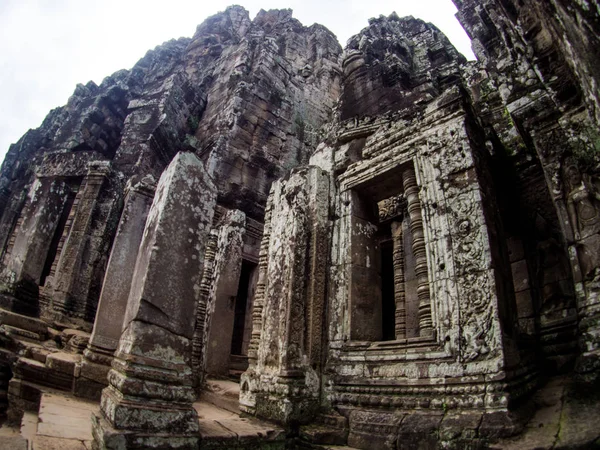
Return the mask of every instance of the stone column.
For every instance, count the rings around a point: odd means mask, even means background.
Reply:
[[[216,188],[198,158],[193,153],[178,153],[161,177],[148,217],[136,262],[123,325],[123,330],[109,376],[109,385],[102,393],[100,414],[93,416],[94,449],[162,448],[198,449],[198,418],[192,404],[195,400],[192,378],[191,355],[196,307],[199,295],[206,239],[210,230],[216,201]]]
[[[267,280],[267,272],[269,260],[270,229],[271,219],[271,212],[273,208],[273,197],[269,196],[265,210],[265,221],[262,239],[259,252],[258,277],[252,312],[252,329],[250,341],[248,349],[248,358],[250,370],[255,367],[258,359],[258,349],[261,339],[263,320],[263,312],[265,297],[265,291]]]
[[[316,167],[310,167],[294,170],[288,178],[274,183],[270,195],[270,209],[261,251],[258,293],[255,302],[255,315],[260,310],[260,317],[254,317],[253,344],[251,365],[241,378],[240,407],[242,411],[283,423],[310,421],[319,408],[322,331],[324,318],[326,266],[329,256],[328,222],[329,218],[329,178],[327,173]]]
[[[78,205],[68,237],[65,243],[58,262],[53,289],[51,310],[60,316],[64,314],[76,317],[85,317],[88,300],[88,292],[92,274],[92,270],[85,270],[84,254],[91,252],[89,243],[93,218],[102,188],[110,172],[110,161],[95,161],[90,164],[83,184]]]
[[[406,328],[406,300],[404,274],[404,242],[402,218],[391,222],[391,229],[393,245],[394,290],[395,304],[395,335],[396,339],[404,339],[407,337]]]
[[[431,304],[425,244],[422,215],[419,194],[419,189],[416,180],[414,169],[411,167],[403,172],[403,185],[405,194],[407,201],[407,207],[410,220],[410,230],[412,238],[412,248],[415,259],[415,270],[417,278],[417,294],[419,301],[419,335],[422,337],[428,337],[433,335],[431,311]]]
[[[213,272],[217,250],[218,234],[217,229],[212,229],[207,239],[206,246],[202,279],[200,285],[200,297],[196,313],[196,318],[194,334],[192,345],[192,364],[194,387],[197,388],[202,385],[203,381],[204,362],[206,335],[206,322],[208,305],[211,294],[213,276]]]
[[[57,227],[67,199],[69,188],[63,180],[49,178],[36,178],[29,192],[27,203],[24,209],[20,228],[15,231],[15,238],[10,255],[6,255],[6,266],[2,274],[4,291],[18,298],[14,306],[16,312],[34,315],[39,314],[38,303],[38,291],[40,281],[52,239]]]
[[[147,177],[136,183],[128,184],[125,203],[107,267],[94,325],[88,347],[84,352],[80,377],[75,381],[75,393],[86,397],[99,398],[101,389],[108,384],[107,375],[121,335],[124,316],[138,252],[149,210],[154,196],[155,186],[155,178]]]
[[[204,330],[207,337],[203,340],[206,344],[204,363],[206,374],[228,376],[231,343],[235,312],[235,305],[241,271],[242,261],[243,238],[245,231],[245,214],[237,209],[226,213],[219,222],[216,251],[212,273],[211,287],[206,317],[206,326]]]

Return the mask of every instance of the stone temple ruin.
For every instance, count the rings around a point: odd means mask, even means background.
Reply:
[[[302,26],[288,10],[261,11],[253,21],[242,7],[233,6],[201,23],[192,39],[172,40],[147,53],[133,68],[110,75],[100,84],[78,85],[66,106],[51,111],[39,129],[28,131],[9,151],[0,173],[0,398],[9,423],[42,411],[48,395],[94,400],[88,445],[95,449],[344,448],[373,449],[436,448],[589,448],[599,444],[600,266],[600,2],[596,0],[453,0],[479,60],[467,62],[435,26],[411,17],[380,16],[342,47],[323,25]],[[243,414],[219,421],[195,407],[199,397]],[[39,429],[32,448],[52,448]],[[234,394],[217,390],[229,378]]]

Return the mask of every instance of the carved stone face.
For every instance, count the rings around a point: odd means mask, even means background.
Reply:
[[[567,180],[570,185],[571,188],[573,188],[582,183],[582,177],[579,171],[576,166],[572,165],[566,169],[565,174]]]

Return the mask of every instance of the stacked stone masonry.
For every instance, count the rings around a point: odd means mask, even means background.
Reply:
[[[565,382],[564,404],[597,409],[600,400],[600,65],[594,55],[600,44],[600,3],[596,0],[454,0],[458,18],[471,39],[477,61],[467,61],[435,26],[411,17],[379,16],[341,48],[334,35],[321,25],[304,26],[287,10],[260,11],[253,21],[242,7],[233,6],[200,24],[193,37],[170,41],[148,52],[131,70],[118,71],[99,84],[78,85],[69,101],[11,146],[0,171],[0,405],[10,421],[38,407],[42,393],[58,389],[101,402],[92,422],[95,449],[183,448],[243,448],[207,439],[193,405],[211,378],[239,379],[239,411],[278,424],[286,431],[286,440],[266,440],[256,448],[328,448],[331,444],[361,449],[448,448],[486,448],[529,436],[529,422],[549,379]],[[566,411],[551,444],[534,440],[533,448],[569,447]],[[598,445],[600,432],[583,424],[578,445]]]

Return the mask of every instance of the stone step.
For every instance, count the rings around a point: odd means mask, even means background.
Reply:
[[[211,404],[236,414],[240,414],[239,403],[239,384],[235,382],[227,380],[223,380],[207,379],[205,389],[201,392],[200,400]]]
[[[284,449],[286,438],[284,430],[272,424],[260,421],[253,418],[242,418],[236,414],[218,407],[210,403],[201,401],[194,404],[194,408],[198,411],[201,441],[201,448],[211,450],[223,450],[227,449],[238,450],[250,448],[255,449]]]
[[[36,384],[62,390],[71,391],[73,380],[73,375],[56,370],[39,361],[28,358],[19,358],[14,368],[14,376],[22,380],[32,382]]]
[[[26,314],[30,316],[34,316],[38,314],[39,310],[35,303],[36,303],[35,296],[29,296],[25,295],[18,299],[14,296],[6,293],[0,293],[0,306],[3,310],[10,311],[15,311],[19,314]]]
[[[22,337],[36,341],[42,341],[45,337],[45,335],[40,334],[23,329],[19,328],[9,325],[3,324],[1,326],[9,336],[14,337]]]
[[[59,351],[47,355],[45,364],[48,368],[73,377],[78,376],[77,370],[79,370],[78,366],[81,361],[82,357],[81,355]]]
[[[342,428],[342,429],[321,425],[308,425],[306,426],[301,426],[299,434],[301,439],[311,444],[324,445],[344,445],[347,443],[348,435],[348,428]]]
[[[34,335],[44,339],[47,334],[48,324],[40,319],[34,318],[19,314],[0,308],[0,324],[5,325],[22,330],[28,331]]]

